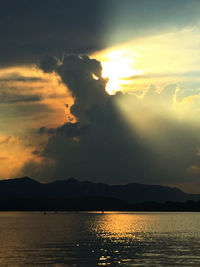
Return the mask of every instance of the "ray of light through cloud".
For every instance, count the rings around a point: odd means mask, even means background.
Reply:
[[[198,145],[200,141],[199,134],[200,129],[199,120],[200,112],[199,108],[200,90],[200,56],[199,52],[200,34],[198,27],[187,27],[157,35],[140,38],[110,48],[99,52],[92,56],[102,61],[103,71],[104,77],[108,77],[109,81],[106,90],[111,94],[117,91],[120,91],[127,94],[120,98],[116,98],[116,106],[120,111],[122,116],[132,130],[142,137],[145,144],[152,151],[154,151],[161,156],[165,154],[182,158],[182,154],[184,149],[178,140],[177,132],[181,129],[182,133],[191,138],[196,140],[196,146],[192,152],[194,157],[197,156]],[[192,170],[198,169],[200,162],[188,167],[188,172],[198,174]],[[186,137],[179,137],[184,139]]]
[[[23,175],[29,174],[39,178],[45,173],[47,179],[52,179],[51,175],[60,176],[74,175],[69,169],[78,162],[86,176],[90,174],[95,181],[101,181],[100,174],[104,169],[99,167],[101,160],[107,168],[112,183],[133,181],[127,176],[132,173],[146,183],[184,184],[197,184],[200,166],[199,109],[200,93],[200,59],[199,46],[200,42],[199,19],[200,5],[198,1],[145,1],[110,1],[80,2],[81,12],[77,14],[77,5],[72,3],[69,10],[68,5],[63,3],[63,8],[59,7],[54,19],[49,22],[49,13],[54,14],[54,2],[50,2],[46,13],[46,4],[42,3],[39,10],[36,3],[32,3],[33,10],[38,10],[38,25],[43,25],[34,33],[30,31],[27,38],[27,29],[16,16],[14,24],[4,23],[7,33],[1,44],[0,89],[0,157],[1,163],[0,178],[13,178],[17,172]],[[114,163],[121,157],[122,168],[116,172]],[[34,19],[30,16],[30,29],[35,28]],[[122,150],[123,157],[109,151]],[[110,149],[106,148],[104,141],[108,137]],[[48,163],[54,162],[49,173]],[[15,160],[20,153],[19,165]],[[145,172],[142,164],[150,169]],[[18,6],[14,5],[23,18]],[[12,26],[17,32],[13,35]],[[10,166],[6,171],[6,163]],[[20,36],[20,42],[15,36]],[[125,168],[125,174],[120,174]],[[12,153],[8,152],[12,146]],[[44,26],[43,21],[48,21]],[[132,162],[138,162],[135,166]],[[166,174],[159,178],[162,173]],[[77,169],[73,169],[75,174]]]

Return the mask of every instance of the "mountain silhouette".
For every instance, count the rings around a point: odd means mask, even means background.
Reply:
[[[65,180],[59,180],[54,182],[48,183],[41,183],[34,180],[28,177],[22,177],[24,178],[19,178],[0,181],[0,199],[21,199],[25,198],[34,199],[41,199],[49,198],[47,199],[80,198],[97,197],[117,199],[132,204],[144,202],[156,202],[163,203],[168,201],[177,202],[184,202],[190,200],[200,200],[200,194],[188,194],[182,191],[177,188],[173,188],[165,186],[157,185],[149,185],[145,184],[131,183],[123,185],[110,185],[102,183],[97,183],[85,181],[80,181],[76,179],[72,178]]]

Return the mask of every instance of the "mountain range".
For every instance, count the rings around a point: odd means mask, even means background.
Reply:
[[[165,186],[157,185],[151,185],[135,183],[131,183],[123,185],[110,185],[102,183],[97,183],[85,181],[80,181],[76,179],[72,178],[65,180],[60,180],[48,183],[41,183],[35,180],[28,177],[22,177],[24,178],[19,178],[0,181],[0,199],[58,199],[79,198],[86,197],[84,198],[96,197],[96,198],[100,197],[104,198],[117,199],[121,201],[125,201],[126,203],[133,204],[145,202],[153,202],[164,203],[168,201],[177,202],[183,202],[191,200],[200,200],[200,194],[188,194],[184,192],[179,189]]]

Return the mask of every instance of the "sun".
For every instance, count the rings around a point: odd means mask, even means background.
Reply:
[[[132,76],[141,74],[142,72],[143,71],[134,69],[134,66],[135,60],[124,53],[124,51],[112,51],[107,54],[102,62],[102,76],[105,78],[109,78],[109,82],[107,83],[106,90],[109,94],[113,94],[117,91],[123,91],[123,85],[127,84],[131,82],[128,78]]]

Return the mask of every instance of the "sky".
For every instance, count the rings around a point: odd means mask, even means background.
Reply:
[[[186,192],[200,193],[200,46],[200,2],[196,0],[140,0],[100,0],[78,0],[14,1],[1,1],[0,32],[1,32],[0,55],[0,179],[28,176],[42,182],[46,182],[73,177],[83,180],[113,184],[138,183],[167,185],[180,188]]]

